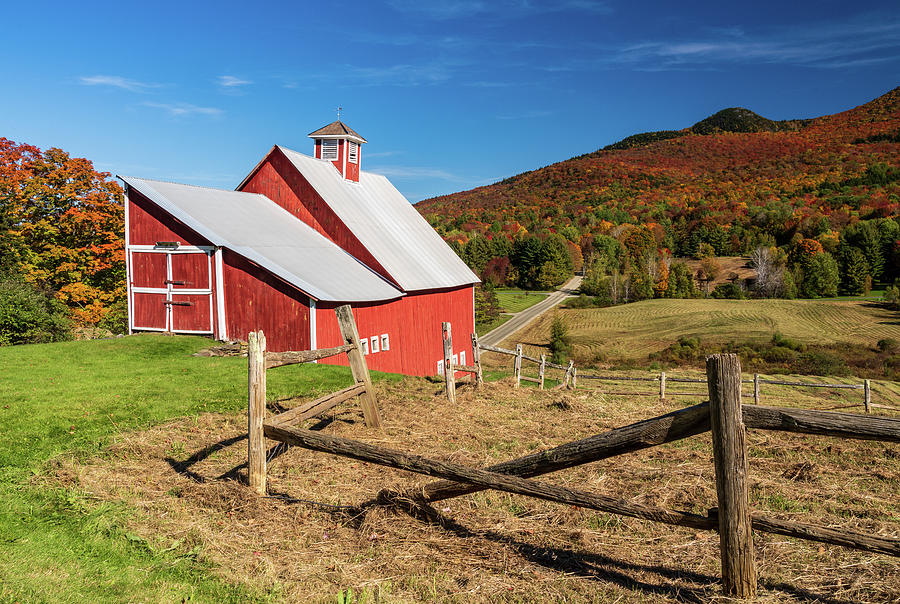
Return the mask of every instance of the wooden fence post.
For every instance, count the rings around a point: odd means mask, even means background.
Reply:
[[[566,389],[570,389],[571,379],[572,381],[572,375],[574,368],[574,361],[570,359],[565,375],[564,381],[564,385]]]
[[[475,383],[476,389],[480,389],[483,385],[483,377],[480,356],[480,351],[477,334],[473,332],[471,337],[473,349],[473,364],[476,370],[475,375]]]
[[[455,371],[452,357],[453,351],[451,324],[448,322],[442,322],[442,328],[444,367],[445,387],[447,396],[450,403],[455,403]]]
[[[515,374],[516,383],[515,387],[518,388],[520,387],[521,376],[522,356],[523,352],[521,344],[516,344],[516,352],[514,368]]]
[[[744,426],[742,418],[741,397],[741,373],[739,357],[734,354],[717,354],[706,358],[708,387],[710,402],[710,414],[718,505],[718,514],[723,584],[725,595],[748,599],[756,597],[757,575],[752,539],[749,499],[748,467]]]
[[[572,389],[575,389],[577,385],[577,370],[573,363],[572,368],[572,382],[571,380]]]
[[[546,364],[546,355],[541,353],[541,361],[539,371],[539,381],[540,379],[539,385],[540,389],[544,390],[544,383]]]
[[[381,418],[366,362],[363,356],[357,328],[350,304],[336,307],[335,311],[344,344],[351,344],[355,347],[347,352],[352,375],[356,383],[362,383],[365,387],[365,391],[361,395],[361,405],[367,427],[379,429],[381,425]]]
[[[265,415],[266,393],[266,341],[263,331],[249,332],[248,345],[248,480],[250,488],[258,495],[266,495],[266,459],[265,438],[263,432],[263,423]]]
[[[760,377],[758,373],[756,373],[753,378],[754,390],[754,404],[759,404],[760,400]]]
[[[660,401],[664,401],[666,392],[666,373],[661,371],[660,376],[660,380],[659,397]]]
[[[871,387],[869,379],[864,379],[864,404],[866,413],[870,413],[871,401]]]

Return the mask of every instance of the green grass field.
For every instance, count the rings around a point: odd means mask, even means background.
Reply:
[[[512,313],[517,313],[530,307],[544,299],[548,294],[545,292],[528,292],[521,290],[496,290],[496,294],[503,312]]]
[[[577,356],[586,357],[601,352],[608,357],[638,359],[665,348],[681,336],[698,337],[707,342],[719,342],[770,339],[775,331],[803,342],[827,344],[845,342],[873,346],[880,339],[890,337],[900,340],[900,313],[889,311],[870,303],[847,301],[672,299],[658,299],[605,308],[589,309],[562,309],[557,312],[567,322]],[[520,342],[548,342],[553,313],[548,313],[514,336]]]
[[[138,511],[107,503],[98,504],[78,490],[43,485],[43,476],[51,471],[57,456],[101,456],[111,437],[180,417],[190,417],[206,411],[238,411],[246,405],[246,360],[241,358],[198,358],[189,355],[210,344],[208,339],[143,335],[120,339],[0,348],[0,583],[0,602],[231,602],[268,601],[274,595],[255,588],[221,580],[204,561],[202,546],[188,541],[153,544],[128,533],[124,526]],[[269,373],[268,397],[311,396],[343,388],[352,382],[347,368],[319,365],[300,365]]]

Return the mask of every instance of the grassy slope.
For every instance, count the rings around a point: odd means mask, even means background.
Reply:
[[[237,411],[246,404],[246,360],[239,358],[196,358],[188,355],[210,343],[202,338],[137,336],[111,340],[0,348],[0,506],[0,601],[138,601],[246,601],[268,599],[268,594],[218,579],[203,561],[203,553],[185,544],[150,544],[127,534],[121,527],[137,511],[116,505],[96,505],[75,491],[41,487],[40,480],[49,460],[62,454],[96,455],[114,434],[206,411]],[[346,368],[304,365],[271,372],[268,381],[269,398],[324,393],[350,384]]]
[[[558,311],[567,323],[578,356],[587,356],[601,351],[609,357],[638,358],[665,348],[680,336],[698,337],[707,342],[759,339],[768,340],[775,331],[808,343],[825,343],[848,342],[872,346],[881,338],[890,337],[900,340],[900,316],[867,303],[855,302],[768,300],[727,300],[705,299],[679,300],[660,299],[600,309],[566,309]],[[553,312],[542,317],[515,336],[518,341],[540,343],[549,341],[549,330]]]
[[[501,290],[496,292],[499,303],[504,312],[511,313],[517,313],[530,307],[544,299],[548,294],[544,293],[526,292],[518,290],[505,291]]]

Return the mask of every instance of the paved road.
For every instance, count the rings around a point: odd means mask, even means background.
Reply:
[[[573,295],[580,285],[582,277],[576,275],[558,290],[549,295],[542,301],[516,314],[507,322],[479,338],[480,343],[496,346],[548,310],[561,303],[564,299]]]

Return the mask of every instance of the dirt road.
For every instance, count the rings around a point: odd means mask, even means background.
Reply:
[[[483,336],[479,337],[479,342],[490,345],[496,346],[542,314],[560,303],[566,298],[574,294],[580,284],[583,277],[576,275],[557,290],[549,295],[542,301],[516,314],[507,322]]]

